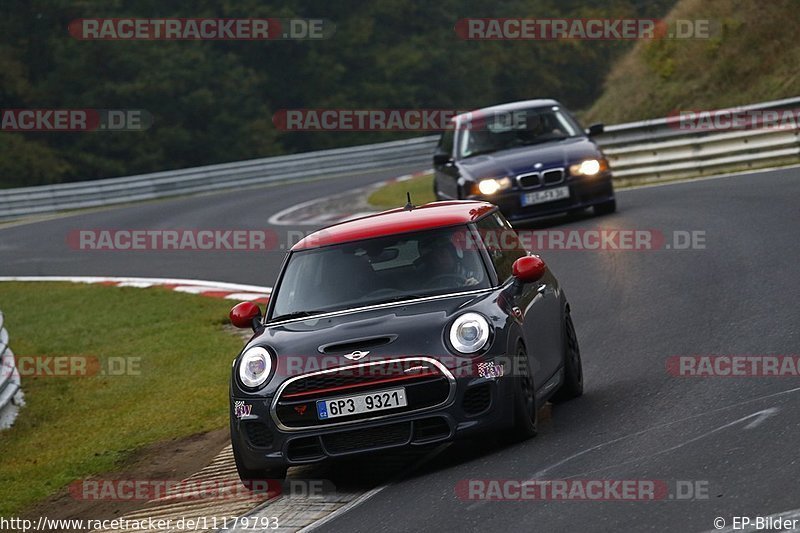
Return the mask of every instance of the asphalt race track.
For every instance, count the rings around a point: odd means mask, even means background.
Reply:
[[[800,169],[793,168],[619,192],[619,213],[605,217],[557,218],[529,229],[582,229],[657,230],[671,243],[673,232],[704,232],[704,248],[645,250],[553,250],[540,252],[567,291],[583,353],[586,391],[582,398],[553,408],[552,418],[542,424],[537,439],[500,448],[490,439],[455,444],[407,478],[397,482],[322,527],[331,531],[470,531],[482,529],[505,531],[617,531],[714,531],[714,517],[723,517],[729,527],[734,516],[764,516],[799,509],[797,480],[800,473],[800,379],[796,377],[674,377],[666,371],[667,357],[679,355],[788,355],[800,353],[800,206]],[[74,229],[263,229],[270,215],[291,205],[414,170],[396,169],[368,175],[153,202],[0,228],[0,275],[103,275],[195,278],[272,286],[292,228],[277,227],[279,247],[267,252],[76,251],[67,244],[67,234]],[[564,479],[663,480],[671,493],[661,501],[465,501],[456,496],[455,485],[469,479]],[[678,484],[707,487],[707,498],[683,501],[675,489]]]

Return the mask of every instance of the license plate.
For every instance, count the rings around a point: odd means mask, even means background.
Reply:
[[[385,410],[407,406],[407,401],[404,388],[397,388],[383,391],[325,400],[320,400],[316,402],[318,417],[321,420],[338,417]]]
[[[568,198],[570,194],[568,185],[556,188],[538,191],[523,194],[521,201],[523,206],[533,205]]]

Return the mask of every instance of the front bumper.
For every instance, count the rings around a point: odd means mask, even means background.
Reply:
[[[342,456],[406,446],[415,446],[447,441],[477,432],[494,430],[510,427],[513,423],[513,385],[511,375],[492,378],[466,376],[452,378],[453,389],[446,402],[436,406],[410,412],[393,414],[338,424],[301,428],[287,428],[276,416],[274,397],[254,398],[235,397],[231,399],[232,443],[241,463],[254,470],[311,463]]]
[[[495,195],[471,199],[479,199],[488,201],[498,206],[505,217],[512,222],[518,222],[561,213],[580,210],[615,199],[611,172],[594,178],[571,178],[564,182],[544,187],[529,189],[523,189],[515,188],[509,191]],[[570,194],[569,198],[527,206],[522,206],[521,197],[526,193],[558,188],[568,185]]]

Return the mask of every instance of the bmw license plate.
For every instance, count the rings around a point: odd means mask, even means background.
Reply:
[[[404,387],[382,391],[326,400],[320,400],[316,402],[318,417],[321,420],[338,417],[385,410],[407,406],[407,401]]]
[[[527,193],[522,195],[521,200],[522,206],[526,206],[549,202],[567,198],[570,196],[569,187],[567,186]]]

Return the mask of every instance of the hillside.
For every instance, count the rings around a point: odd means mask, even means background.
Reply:
[[[752,0],[680,0],[668,16],[669,20],[712,19],[720,28],[710,39],[642,41],[615,63],[606,81],[603,93],[581,118],[588,122],[616,123],[665,116],[673,111],[683,109],[712,109],[800,95],[800,47],[793,29],[800,27],[800,6],[796,0],[771,0],[767,2]]]
[[[628,41],[579,42],[465,41],[453,29],[459,18],[509,16],[626,18],[663,16],[675,0],[500,0],[487,4],[454,0],[431,3],[410,0],[340,1],[276,0],[268,3],[258,0],[184,2],[141,0],[110,2],[106,0],[58,1],[4,0],[5,16],[0,21],[0,105],[5,109],[69,108],[143,111],[154,119],[145,131],[99,131],[90,133],[6,131],[0,137],[0,187],[25,186],[119,176],[389,140],[418,135],[422,132],[280,131],[272,121],[273,114],[282,109],[468,109],[509,100],[556,95],[570,108],[587,108],[599,95],[607,67],[631,47]],[[67,30],[77,18],[175,18],[242,18],[297,17],[328,20],[336,27],[330,38],[317,40],[232,41],[228,40],[174,41],[77,40]]]

